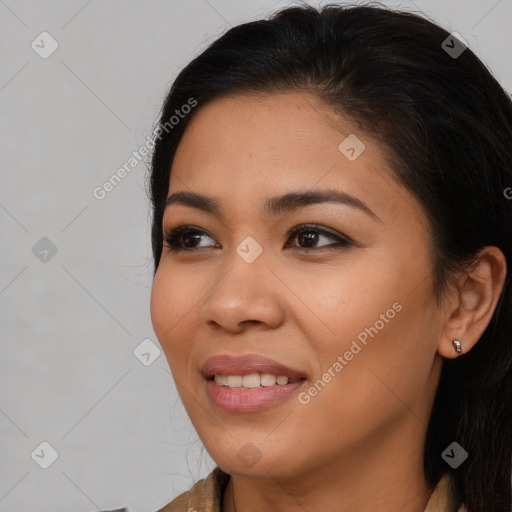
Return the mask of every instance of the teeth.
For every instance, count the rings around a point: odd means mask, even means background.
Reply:
[[[276,376],[272,374],[266,373],[264,373],[260,375],[260,382],[261,386],[272,386],[276,384]]]
[[[233,388],[250,388],[267,387],[276,385],[286,385],[286,384],[295,382],[299,379],[290,379],[286,376],[278,376],[267,373],[257,374],[259,373],[253,373],[242,376],[238,375],[215,375],[214,379],[217,384],[227,386]]]
[[[238,376],[231,375],[227,376],[227,385],[230,387],[234,388],[238,388],[242,386],[243,378],[242,376]]]
[[[215,382],[219,385],[227,385],[227,376],[223,375],[216,375],[215,378]]]
[[[242,386],[248,388],[255,388],[260,386],[260,378],[258,374],[256,373],[252,373],[254,374],[250,374],[243,376],[242,381]]]

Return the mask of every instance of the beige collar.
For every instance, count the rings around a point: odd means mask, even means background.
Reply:
[[[221,502],[223,494],[230,477],[217,466],[206,478],[199,481],[188,491],[184,492],[164,507],[157,512],[186,512],[192,509],[198,512],[221,512]],[[456,511],[454,507],[450,489],[450,477],[448,473],[443,476],[434,490],[424,512],[467,512],[463,506]]]
[[[425,512],[467,512],[467,510],[462,506],[456,510],[450,486],[451,486],[451,482],[449,474],[447,472],[441,479],[431,495],[426,507]]]

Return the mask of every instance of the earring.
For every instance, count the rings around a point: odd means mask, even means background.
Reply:
[[[455,339],[454,339],[452,343],[453,343],[454,348],[457,354],[462,352],[461,346],[461,342],[459,340]]]

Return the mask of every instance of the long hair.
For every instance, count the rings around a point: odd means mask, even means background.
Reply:
[[[508,270],[512,267],[512,103],[510,97],[471,50],[460,46],[447,30],[418,15],[377,6],[350,6],[328,5],[318,9],[305,5],[283,9],[264,19],[236,26],[217,39],[179,73],[165,100],[155,134],[156,141],[148,180],[152,210],[152,244],[155,274],[163,247],[162,220],[174,155],[188,122],[204,105],[220,97],[237,93],[301,91],[315,94],[323,102],[377,138],[387,156],[394,178],[407,187],[425,208],[430,223],[433,264],[432,286],[437,300],[441,300],[453,271],[466,269],[482,246],[495,245],[505,254]],[[470,352],[444,362],[425,442],[424,469],[428,481],[434,486],[445,472],[449,472],[457,505],[464,503],[470,512],[502,512],[511,510],[512,406],[512,285],[508,271],[502,295],[487,329]],[[456,469],[449,467],[440,454],[455,440],[469,453],[468,459]],[[449,50],[456,47],[459,56]]]

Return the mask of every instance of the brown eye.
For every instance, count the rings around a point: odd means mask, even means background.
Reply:
[[[206,247],[218,247],[220,244],[212,244],[201,247],[197,245],[203,236],[213,238],[202,230],[194,227],[185,225],[166,231],[164,235],[164,240],[165,244],[171,252],[185,251],[189,251]]]
[[[304,249],[310,248],[317,249],[328,248],[330,249],[350,246],[351,244],[348,239],[330,232],[315,225],[301,225],[290,231],[290,238],[296,238],[300,246],[292,246],[293,248]],[[317,245],[322,238],[327,239],[335,240],[335,244]]]
[[[296,238],[299,245],[286,246],[295,249],[335,249],[352,245],[349,239],[320,228],[315,225],[300,225],[290,231],[288,240]],[[197,250],[208,248],[220,248],[220,243],[213,243],[201,246],[200,243],[203,237],[213,239],[210,235],[203,230],[193,226],[183,225],[167,230],[164,235],[164,245],[168,247],[171,252],[187,251],[191,252]],[[334,243],[318,245],[324,239],[334,240]]]

